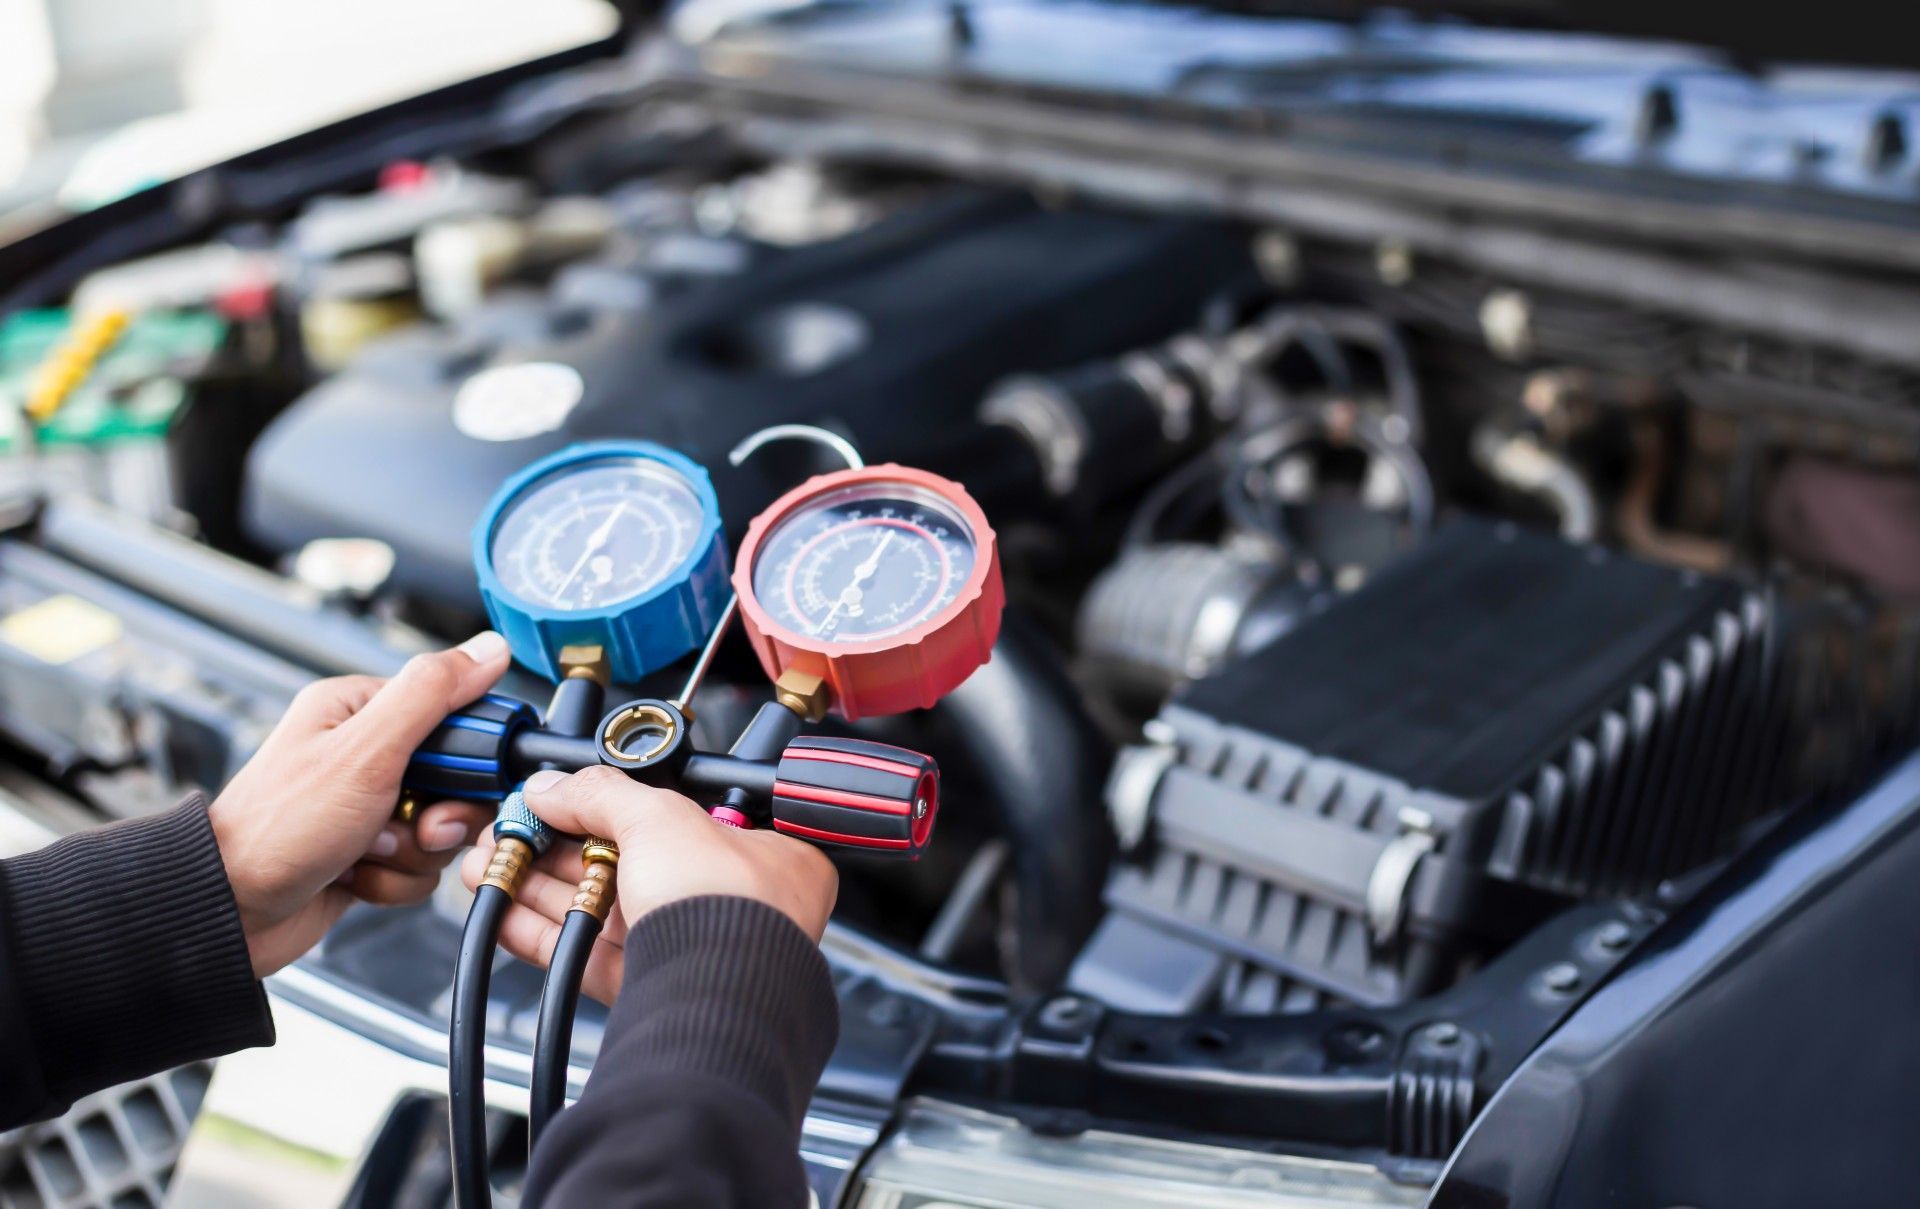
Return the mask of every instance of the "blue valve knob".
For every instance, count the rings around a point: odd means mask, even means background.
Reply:
[[[414,753],[403,776],[403,788],[421,798],[456,798],[490,802],[497,801],[511,789],[506,766],[509,746],[516,731],[539,722],[536,710],[521,701],[490,693],[444,719]]]

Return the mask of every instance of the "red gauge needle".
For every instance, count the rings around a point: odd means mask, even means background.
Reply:
[[[866,559],[855,568],[848,584],[838,596],[828,614],[812,631],[816,636],[824,632],[835,620],[842,607],[857,607],[861,598],[861,585],[876,572],[881,555],[895,535],[890,529],[875,546]]]

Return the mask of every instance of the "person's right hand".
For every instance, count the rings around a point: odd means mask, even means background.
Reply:
[[[648,912],[678,900],[705,895],[741,896],[764,902],[788,916],[816,941],[821,937],[837,895],[837,870],[819,848],[769,830],[745,831],[714,822],[694,801],[670,791],[643,786],[610,768],[598,767],[570,775],[549,771],[535,774],[522,787],[529,807],[560,833],[609,838],[618,843],[617,903],[604,926],[584,974],[583,992],[609,1004],[620,989],[624,967],[623,947],[629,927]],[[584,868],[579,844],[562,841],[542,857],[526,875],[514,905],[503,921],[500,943],[510,954],[543,967],[548,964]],[[469,888],[478,886],[492,854],[493,842],[489,836],[465,857],[461,876]]]

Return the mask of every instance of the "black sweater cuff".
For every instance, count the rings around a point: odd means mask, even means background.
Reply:
[[[0,863],[0,928],[19,1009],[44,1099],[32,1116],[53,1115],[87,1092],[186,1063],[274,1041],[265,991],[254,975],[231,889],[202,798],[196,794],[168,813],[71,836],[37,852]]]
[[[741,1088],[780,1112],[796,1136],[815,1085],[838,1036],[838,1010],[829,968],[816,943],[778,909],[745,897],[707,896],[675,902],[645,915],[631,931],[625,945],[626,981],[607,1022],[607,1048],[617,1049],[621,1062],[655,1076],[668,1073],[710,1077]]]

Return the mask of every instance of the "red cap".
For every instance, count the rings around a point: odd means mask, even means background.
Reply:
[[[263,318],[270,312],[276,289],[273,280],[263,275],[241,280],[223,290],[215,300],[215,308],[220,315],[232,322],[243,323]]]
[[[378,190],[385,192],[407,192],[425,187],[430,182],[431,170],[425,163],[414,160],[398,160],[389,163],[381,169],[378,179]]]

